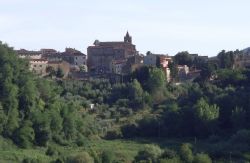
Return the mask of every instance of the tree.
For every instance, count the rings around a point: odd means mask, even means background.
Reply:
[[[212,163],[212,161],[210,157],[209,156],[209,155],[203,153],[199,153],[195,155],[193,163]]]
[[[59,67],[56,73],[56,75],[59,79],[60,78],[64,77],[64,73],[62,69],[60,68]]]
[[[164,88],[165,84],[166,84],[165,77],[165,76],[162,70],[157,68],[154,68],[150,70],[149,78],[147,82],[147,87],[149,91],[149,92],[154,93],[157,91],[158,91]]]
[[[102,157],[102,163],[113,163],[115,156],[114,152],[110,150],[105,150],[104,152],[103,150]]]
[[[132,106],[133,107],[135,108],[142,107],[144,101],[143,100],[144,93],[142,88],[139,82],[138,82],[135,78],[131,84],[130,83],[128,90],[129,88],[129,98],[131,102]]]
[[[217,105],[210,105],[206,102],[204,98],[201,98],[201,99],[197,101],[196,105],[194,106],[195,108],[195,112],[197,117],[203,121],[209,121],[217,119],[219,116],[219,109]]]
[[[224,50],[222,50],[217,56],[219,60],[220,64],[220,67],[223,68],[233,68],[234,64],[235,56],[233,51],[229,51],[227,52]]]
[[[148,66],[144,66],[142,67],[137,69],[133,72],[132,77],[134,79],[136,79],[140,82],[141,86],[145,89],[146,87],[146,83],[149,78],[150,74],[150,68]]]
[[[170,62],[169,67],[170,71],[170,75],[172,79],[173,80],[177,80],[178,76],[178,70],[177,66],[174,62]]]
[[[32,115],[33,128],[35,132],[35,140],[37,145],[42,146],[47,146],[48,144],[48,142],[51,138],[50,122],[51,120],[47,113],[48,112],[42,113],[39,111],[35,111],[37,112],[33,112]]]
[[[4,128],[5,124],[6,126],[7,117],[3,109],[1,102],[0,103],[0,134],[3,134]]]
[[[186,143],[185,143],[181,145],[180,150],[180,156],[182,160],[188,163],[192,163],[193,159],[193,155],[192,151],[190,147],[190,144]]]
[[[202,98],[198,100],[194,107],[195,111],[194,109],[196,123],[195,128],[195,133],[197,136],[201,136],[206,137],[207,135],[214,134],[214,130],[215,132],[217,128],[217,121],[219,117],[219,107],[216,105],[209,105],[204,98]]]
[[[38,92],[34,81],[28,76],[25,76],[20,79],[21,80],[20,85],[19,102],[19,109],[23,112],[24,112],[26,116],[29,116],[30,113],[36,106],[37,101],[36,101],[38,98]]]
[[[67,160],[68,163],[94,163],[94,161],[92,157],[86,152],[82,152],[73,156],[70,156]]]
[[[190,67],[191,65],[192,67],[193,61],[193,60],[189,53],[186,51],[181,52],[177,53],[174,57],[174,62],[179,65],[186,65]]]
[[[135,162],[144,161],[152,162],[153,163],[157,163],[159,158],[163,152],[160,147],[159,147],[156,145],[146,145],[144,149],[138,152],[138,153],[135,158]]]
[[[201,67],[201,72],[200,74],[202,81],[206,81],[210,79],[215,72],[216,68],[216,65],[211,63],[204,63]]]
[[[50,77],[51,76],[55,76],[56,74],[56,72],[54,68],[55,67],[49,66],[46,68],[46,73],[48,73]]]
[[[75,122],[74,118],[75,118],[71,113],[70,115],[66,115],[63,120],[63,130],[65,135],[67,139],[72,140],[75,138],[76,134],[76,129]]]
[[[32,127],[32,122],[30,121],[24,121],[21,127],[16,131],[15,136],[15,141],[20,147],[25,148],[31,147],[33,144],[34,138],[35,140],[35,135],[34,131]]]

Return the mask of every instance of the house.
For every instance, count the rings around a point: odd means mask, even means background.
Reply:
[[[35,73],[39,75],[44,76],[47,74],[46,71],[48,64],[48,60],[44,59],[31,59],[29,60],[30,66],[30,70]]]
[[[123,68],[126,64],[127,60],[114,60],[112,63],[112,72],[116,74],[122,74],[123,72]]]
[[[61,53],[61,56],[62,60],[66,61],[70,64],[71,68],[71,69],[80,70],[81,67],[85,67],[84,68],[87,72],[87,56],[81,52],[75,49],[71,48],[67,48],[66,47],[65,52]]]
[[[148,52],[146,56],[143,59],[143,64],[149,66],[153,66],[155,67],[160,66],[164,73],[168,82],[170,81],[170,72],[169,65],[172,61],[172,58],[167,55],[161,54],[154,54],[150,52]],[[160,65],[157,65],[158,64]]]
[[[70,70],[70,64],[68,62],[64,61],[48,61],[48,66],[46,67],[50,68],[49,67],[53,69],[55,72],[59,70],[60,69],[62,70],[64,75],[63,78],[64,78],[68,77]]]
[[[29,51],[25,49],[21,49],[19,50],[15,50],[15,51],[17,54],[19,58],[34,59],[41,59],[42,57],[42,55],[40,51]]]

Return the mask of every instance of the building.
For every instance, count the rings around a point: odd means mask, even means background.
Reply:
[[[66,47],[65,52],[61,53],[61,56],[62,60],[67,61],[70,65],[72,69],[79,69],[79,71],[81,67],[84,67],[86,70],[87,72],[87,56],[81,52],[75,49],[71,48],[67,48]]]
[[[42,53],[39,51],[29,51],[25,49],[21,49],[19,50],[15,50],[15,51],[17,54],[19,58],[34,59],[41,59],[42,57]]]
[[[186,65],[179,65],[177,66],[178,72],[178,76],[180,80],[185,80],[187,77],[189,73],[189,67]]]
[[[114,60],[125,60],[139,53],[136,50],[136,46],[132,44],[132,38],[129,34],[128,31],[124,37],[124,41],[112,42],[101,42],[97,40],[95,41],[93,46],[89,46],[87,50],[88,60],[88,68],[91,72],[102,73],[112,73],[112,64]]]
[[[234,69],[235,68],[250,68],[250,55],[248,55],[242,54],[244,55],[239,55],[235,57]]]
[[[46,71],[48,65],[48,61],[45,59],[31,59],[29,60],[30,66],[30,70],[35,73],[39,75],[43,76],[47,74]]]
[[[53,54],[57,54],[58,52],[54,49],[40,49],[41,54],[45,57]]]
[[[64,78],[68,77],[70,70],[70,64],[68,62],[64,61],[48,61],[48,69],[49,67],[52,68],[56,73],[60,68],[63,72],[64,76]]]
[[[122,74],[123,72],[123,68],[126,64],[127,60],[114,60],[112,63],[112,72],[116,74]]]
[[[153,66],[155,67],[160,66],[164,73],[168,82],[170,81],[170,74],[169,63],[173,62],[172,61],[172,58],[167,55],[161,54],[154,54],[150,52],[148,52],[146,56],[143,59],[143,64],[147,66]],[[160,65],[157,65],[158,64]]]

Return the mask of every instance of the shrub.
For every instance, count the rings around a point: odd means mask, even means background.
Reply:
[[[54,134],[53,139],[56,143],[60,145],[65,146],[69,144],[67,141],[62,138],[63,137],[59,135],[55,135]]]
[[[30,158],[26,158],[21,162],[24,163],[41,163],[44,161],[38,160],[40,159]]]
[[[116,130],[112,130],[108,131],[105,138],[111,140],[115,139],[122,138],[122,134],[120,130],[118,129],[114,129]]]
[[[176,158],[166,159],[161,159],[160,158],[159,163],[182,163],[182,162],[177,156]]]
[[[191,145],[187,143],[185,143],[181,145],[180,150],[180,156],[182,160],[188,163],[192,163],[193,159],[193,154],[191,149]]]
[[[162,154],[162,150],[156,145],[146,145],[144,149],[138,152],[137,156],[135,158],[135,162],[142,161],[147,161],[151,162],[150,161],[154,163],[156,163],[158,159]]]
[[[209,155],[202,153],[198,154],[195,155],[193,163],[212,163],[212,161],[210,157],[209,156]]]
[[[71,156],[67,159],[66,163],[94,163],[94,161],[92,157],[86,152],[83,152],[76,155],[72,156]]]
[[[47,150],[46,151],[46,155],[53,156],[53,155],[57,155],[58,153],[57,149],[55,148],[57,147],[49,146]]]
[[[161,157],[162,158],[168,159],[172,159],[176,157],[177,157],[177,153],[174,151],[167,148],[168,149],[165,149]]]
[[[109,150],[105,150],[104,152],[103,150],[102,157],[102,163],[112,163],[114,161],[115,155],[113,151]]]
[[[15,134],[14,138],[16,143],[21,147],[23,148],[27,148],[31,146],[32,146],[35,136],[35,134],[33,128],[31,127],[32,123],[29,121],[25,121],[22,127],[18,129],[15,133]]]
[[[250,131],[248,130],[239,130],[236,134],[231,137],[230,142],[234,143],[249,144],[250,144]]]
[[[50,162],[53,163],[64,163],[63,159],[59,158],[55,159],[57,160]]]
[[[79,146],[87,146],[88,144],[89,143],[87,138],[81,135],[79,135],[76,141],[76,144]]]

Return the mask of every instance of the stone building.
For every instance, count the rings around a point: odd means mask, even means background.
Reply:
[[[114,60],[112,63],[112,72],[116,74],[122,74],[123,72],[123,68],[126,64],[127,61],[125,60]]]
[[[52,68],[55,72],[59,70],[60,68],[63,72],[64,76],[64,78],[68,77],[70,70],[70,64],[68,62],[64,61],[48,61],[48,67]]]
[[[46,75],[46,69],[48,65],[48,61],[45,59],[31,59],[29,60],[30,66],[30,70],[35,73],[42,76]]]
[[[112,73],[112,64],[114,60],[125,60],[137,54],[138,53],[136,50],[136,46],[132,44],[132,38],[129,34],[128,31],[124,37],[124,41],[112,42],[101,42],[97,40],[95,41],[93,46],[89,46],[87,50],[88,60],[88,68],[91,72],[100,73]]]
[[[25,49],[21,49],[19,50],[15,50],[15,51],[19,58],[34,59],[41,59],[42,57],[42,53],[39,51],[29,51]]]
[[[70,65],[72,69],[80,69],[80,67],[85,67],[85,68],[87,72],[87,59],[86,55],[79,51],[75,49],[71,48],[67,48],[66,47],[65,52],[61,53],[62,60],[67,61]]]

